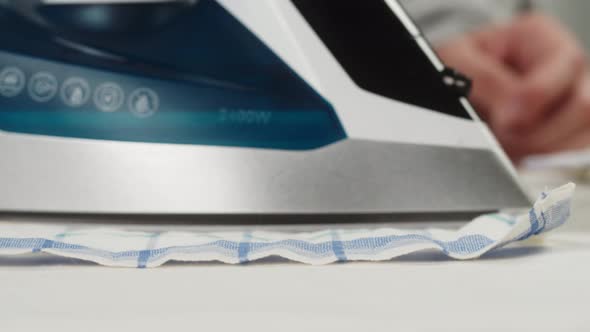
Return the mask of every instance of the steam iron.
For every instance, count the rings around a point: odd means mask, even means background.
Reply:
[[[512,167],[465,97],[469,82],[444,66],[396,0],[331,1],[323,0],[4,0],[0,6],[0,86],[0,211],[4,213],[127,215],[343,215],[473,213],[524,206],[529,203],[518,184]]]

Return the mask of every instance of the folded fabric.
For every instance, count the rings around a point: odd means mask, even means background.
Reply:
[[[456,231],[431,229],[419,230],[378,229],[340,230],[331,229],[309,233],[287,233],[258,231],[202,233],[180,232],[136,232],[119,229],[90,229],[52,225],[37,225],[0,222],[0,255],[15,255],[41,252],[93,262],[106,266],[143,268],[159,266],[169,261],[200,262],[218,261],[229,264],[237,264],[249,262],[276,255],[297,262],[318,265],[339,262],[364,261],[385,261],[407,254],[424,250],[437,250],[452,258],[460,260],[475,259],[490,251],[504,246],[559,227],[567,221],[570,215],[570,207],[575,188],[575,184],[569,184],[555,190],[542,194],[529,212],[521,215],[502,213],[481,216]]]

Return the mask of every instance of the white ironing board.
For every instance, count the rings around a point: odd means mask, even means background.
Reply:
[[[239,330],[244,331],[574,331],[590,331],[590,185],[579,185],[575,208],[575,216],[570,225],[546,238],[544,247],[537,242],[500,251],[482,260],[469,262],[455,262],[430,254],[416,255],[392,262],[376,264],[361,263],[315,267],[287,263],[271,264],[265,263],[240,266],[171,264],[156,270],[114,269],[43,256],[23,258],[0,258],[0,328],[6,331],[160,331],[164,330],[219,331]],[[534,191],[566,181],[563,176],[529,175],[525,177]]]

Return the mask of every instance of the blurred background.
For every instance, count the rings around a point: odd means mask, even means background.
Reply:
[[[551,0],[537,0],[538,6],[544,10],[558,17],[567,25],[576,32],[579,38],[584,44],[589,51],[590,49],[590,21],[588,18],[588,13],[590,13],[590,1],[586,0],[569,0],[565,1]]]

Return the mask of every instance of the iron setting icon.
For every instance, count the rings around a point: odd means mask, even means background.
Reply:
[[[66,80],[63,85],[61,89],[61,98],[65,104],[71,107],[80,107],[87,103],[90,97],[90,87],[87,81],[82,78],[77,77],[73,77]]]
[[[131,112],[136,116],[141,118],[145,118],[153,116],[159,109],[160,105],[159,97],[156,92],[151,89],[147,88],[139,88],[132,93],[129,98],[128,102],[128,106]]]
[[[123,89],[116,83],[108,82],[100,85],[96,90],[94,96],[94,103],[98,109],[104,112],[114,112],[121,108],[122,105],[124,104],[125,96]]]
[[[0,71],[0,94],[4,97],[14,97],[20,94],[24,88],[26,84],[26,80],[24,72],[20,69],[16,67],[8,67]]]
[[[34,100],[38,102],[47,102],[54,98],[57,93],[59,88],[57,80],[55,76],[50,73],[46,72],[38,72],[32,76],[29,82],[28,88],[29,96]]]

